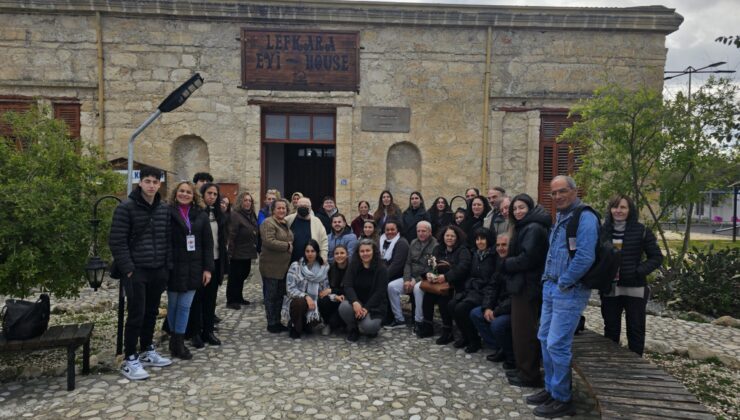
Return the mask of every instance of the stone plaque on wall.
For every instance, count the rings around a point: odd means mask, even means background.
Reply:
[[[308,91],[359,91],[359,32],[286,30],[255,30],[241,28],[242,88],[254,89]]]
[[[397,132],[408,133],[410,130],[410,117],[411,113],[410,108],[400,107],[362,107],[361,120],[361,130],[372,132]]]

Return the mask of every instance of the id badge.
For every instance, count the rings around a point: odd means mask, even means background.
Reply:
[[[569,250],[571,251],[575,251],[576,249],[576,238],[574,237],[569,237],[568,240]]]
[[[187,251],[195,251],[196,249],[195,236],[191,234],[186,236],[186,241]]]

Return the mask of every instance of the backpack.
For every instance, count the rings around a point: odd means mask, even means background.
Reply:
[[[579,224],[581,213],[585,210],[592,212],[597,218],[598,224],[598,238],[595,253],[595,261],[589,270],[580,280],[583,285],[589,288],[598,290],[602,293],[608,293],[615,278],[621,263],[621,255],[617,249],[613,246],[611,235],[607,234],[601,225],[601,218],[599,213],[589,206],[581,205],[575,209],[572,217],[566,227],[566,246],[569,251],[571,260],[575,255],[577,250],[573,249],[569,246],[570,242],[569,238],[573,238],[575,244],[575,239]]]

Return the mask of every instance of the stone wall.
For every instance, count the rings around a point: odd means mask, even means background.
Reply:
[[[406,184],[417,185],[430,201],[436,195],[452,196],[463,192],[466,187],[481,184],[482,148],[488,147],[489,183],[502,185],[512,192],[537,193],[539,113],[542,108],[568,108],[604,82],[662,87],[665,30],[636,32],[542,28],[497,29],[493,31],[491,83],[488,138],[483,138],[486,27],[471,23],[467,26],[449,23],[405,25],[363,20],[304,25],[291,22],[292,17],[276,18],[270,23],[243,23],[224,17],[191,15],[186,18],[133,13],[108,15],[101,8],[104,52],[105,122],[105,150],[109,159],[125,156],[128,138],[166,95],[196,71],[202,75],[206,84],[178,110],[157,120],[136,140],[135,159],[174,172],[207,166],[219,182],[238,182],[244,190],[257,191],[260,186],[260,117],[262,109],[295,103],[337,108],[336,194],[339,208],[353,215],[356,201],[366,198],[374,207],[379,194],[389,180],[403,183],[404,194],[397,194],[397,201],[404,209],[407,205]],[[86,14],[70,15],[10,10],[0,13],[0,80],[0,95],[53,96],[77,97],[82,102],[82,136],[85,141],[96,142],[98,120],[95,15]],[[240,89],[240,47],[237,39],[240,27],[269,28],[285,26],[360,31],[360,92],[277,92]],[[362,106],[395,106],[411,108],[410,133],[374,133],[360,130]],[[386,177],[387,161],[403,161],[403,156],[387,156],[393,145],[404,143],[419,150],[420,168],[413,183],[403,169]],[[201,138],[207,149],[196,153],[174,152],[176,138]],[[177,157],[207,156],[210,162],[182,164]],[[372,6],[352,5],[351,10]]]

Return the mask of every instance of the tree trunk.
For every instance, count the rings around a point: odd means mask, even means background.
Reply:
[[[686,218],[686,226],[683,239],[683,243],[679,257],[678,261],[682,261],[688,250],[690,239],[690,233],[692,220],[692,216],[694,208],[694,203],[690,202],[686,207],[687,211]]]

